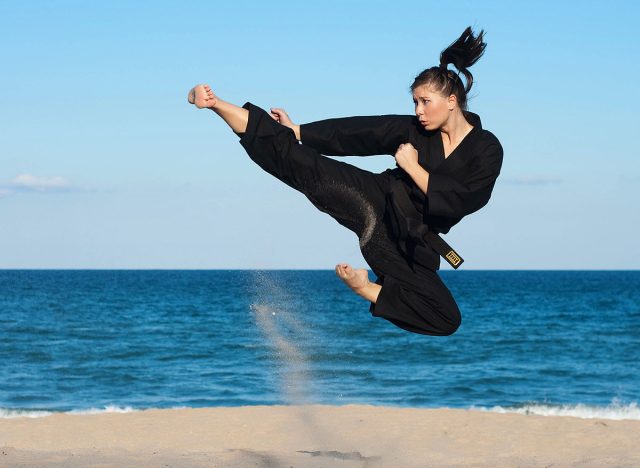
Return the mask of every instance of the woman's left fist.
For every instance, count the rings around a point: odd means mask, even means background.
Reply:
[[[395,154],[396,164],[401,168],[406,171],[410,167],[418,164],[418,152],[415,148],[411,143],[404,143],[399,146]]]

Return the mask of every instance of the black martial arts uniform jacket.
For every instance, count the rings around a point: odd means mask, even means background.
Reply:
[[[412,214],[397,202],[399,197],[390,197],[390,203],[400,236],[414,241],[406,244],[405,251],[411,250],[413,257],[421,257],[427,266],[433,266],[433,255],[424,235],[427,230],[436,233],[446,233],[465,216],[478,210],[487,204],[500,171],[503,158],[503,149],[497,138],[490,132],[483,129],[478,115],[470,112],[464,112],[464,116],[473,128],[448,157],[444,158],[444,149],[440,130],[426,131],[415,116],[400,115],[361,116],[329,119],[300,125],[300,141],[327,155],[341,156],[394,155],[401,143],[411,143],[418,151],[419,163],[430,175],[426,194],[421,190],[404,170],[398,167],[387,171],[392,179],[404,182],[396,185],[404,188],[413,206]]]

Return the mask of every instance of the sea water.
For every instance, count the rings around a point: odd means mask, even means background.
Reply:
[[[352,293],[331,270],[285,270],[137,271],[3,270],[0,279],[0,417],[43,416],[55,412],[131,411],[159,408],[320,403],[338,405],[354,403],[411,407],[447,407],[588,417],[640,419],[640,374],[637,363],[640,356],[640,271],[444,271],[440,273],[459,303],[463,325],[452,337],[436,337],[412,334],[368,313],[368,302]]]

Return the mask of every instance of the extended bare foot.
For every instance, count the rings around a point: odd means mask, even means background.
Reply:
[[[209,108],[213,109],[218,103],[218,99],[211,89],[207,84],[202,85],[197,85],[189,91],[188,98],[188,102],[195,105],[199,109],[205,108]]]
[[[224,101],[214,94],[208,84],[200,84],[191,89],[188,94],[188,102],[195,105],[199,109],[207,108],[212,110],[220,116],[230,126],[232,130],[238,134],[245,132],[248,124],[249,111],[242,107],[237,106],[231,103]]]

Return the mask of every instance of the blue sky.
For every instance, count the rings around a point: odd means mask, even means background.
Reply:
[[[196,110],[185,102],[189,87],[207,81],[222,98],[232,102],[284,107],[298,124],[330,117],[413,112],[409,86],[418,72],[437,63],[439,53],[469,25],[486,31],[487,52],[471,70],[476,78],[469,106],[502,142],[505,152],[503,169],[489,204],[454,227],[446,238],[464,256],[466,269],[638,269],[640,262],[638,242],[640,166],[637,123],[640,44],[636,34],[640,13],[637,2],[325,1],[320,2],[258,1],[224,2],[0,2],[0,218],[0,268],[332,268],[341,261],[365,268],[355,235],[312,206],[306,198],[264,172],[249,159],[233,133],[212,112]],[[377,173],[395,164],[391,156],[344,159]]]

